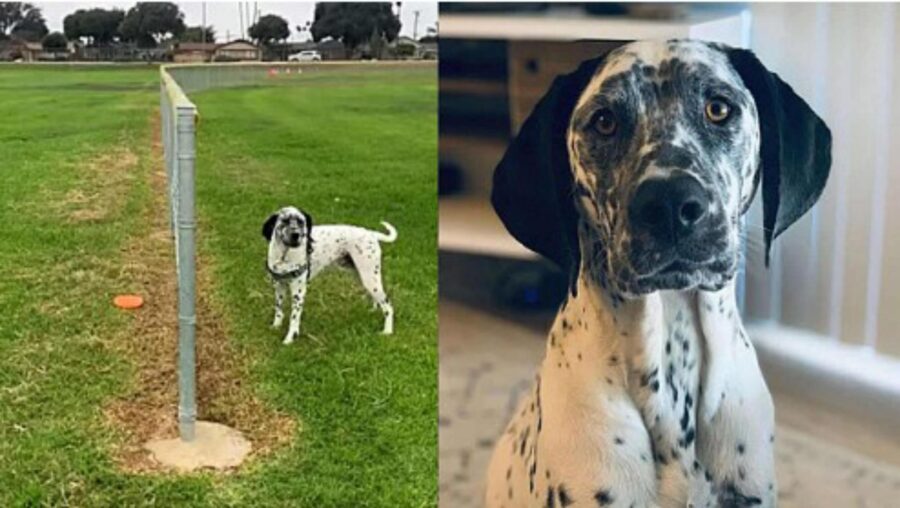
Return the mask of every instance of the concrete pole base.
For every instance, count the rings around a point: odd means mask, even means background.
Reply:
[[[189,472],[201,469],[215,469],[220,470],[232,468],[239,466],[251,451],[251,443],[238,431],[227,426],[213,422],[197,421],[195,425],[195,439],[190,442],[184,442],[179,438],[149,441],[144,448],[151,452],[154,459],[164,466],[172,468],[182,472]]]

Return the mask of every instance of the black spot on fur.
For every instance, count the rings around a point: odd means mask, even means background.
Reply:
[[[654,380],[658,374],[658,367],[655,367],[653,370],[646,374],[641,377],[641,386],[643,387],[647,386],[650,382]]]
[[[684,442],[684,446],[685,448],[691,445],[693,442],[695,438],[695,429],[692,427],[685,433],[683,441]]]
[[[571,498],[563,484],[558,485],[558,495],[559,503],[562,508],[568,507],[574,503],[574,500]]]
[[[599,506],[609,506],[614,502],[614,498],[611,492],[607,489],[601,489],[596,493],[594,497],[597,502]]]
[[[689,424],[690,420],[689,409],[686,403],[683,412],[680,422],[680,424],[682,431],[686,430]]]
[[[719,500],[719,505],[723,508],[744,508],[761,505],[763,501],[758,497],[746,494],[740,491],[733,483],[728,483],[724,488]]]
[[[526,427],[522,434],[520,438],[521,442],[520,447],[520,456],[524,456],[525,452],[526,445],[528,441],[528,437],[530,433],[530,427]]]

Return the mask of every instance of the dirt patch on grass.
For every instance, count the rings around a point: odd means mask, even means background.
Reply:
[[[174,245],[170,232],[165,168],[162,161],[158,117],[154,115],[153,144],[150,173],[153,203],[145,210],[146,229],[136,234],[128,243],[123,254],[122,277],[130,281],[132,287],[140,288],[146,304],[134,313],[133,326],[119,343],[136,368],[132,389],[125,396],[112,402],[104,410],[108,420],[126,436],[121,447],[115,451],[115,460],[125,470],[133,472],[150,472],[161,469],[142,446],[151,439],[174,437],[177,433],[177,289],[174,264]],[[249,384],[248,359],[240,355],[230,343],[225,322],[208,297],[212,289],[210,276],[202,260],[198,260],[197,301],[197,402],[200,419],[223,423],[241,431],[253,444],[252,457],[257,457],[291,441],[297,429],[293,419],[270,408],[255,396]]]
[[[114,217],[124,204],[125,200],[121,199],[121,195],[127,190],[129,180],[134,179],[138,161],[138,156],[123,144],[108,152],[100,154],[89,160],[76,166],[75,170],[81,187],[69,190],[65,195],[47,201],[55,211],[72,223],[99,221],[109,217]]]

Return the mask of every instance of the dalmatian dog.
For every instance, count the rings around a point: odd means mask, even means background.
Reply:
[[[282,325],[284,314],[282,309],[285,296],[289,289],[291,296],[291,314],[288,330],[283,342],[290,345],[299,334],[303,307],[308,283],[326,267],[335,264],[348,268],[355,268],[364,287],[384,316],[383,334],[393,334],[393,308],[383,288],[381,273],[381,243],[393,243],[397,237],[397,230],[387,222],[380,223],[387,229],[388,234],[348,225],[314,225],[310,214],[290,206],[281,209],[266,220],[261,231],[269,244],[266,267],[275,288],[275,308],[272,326],[279,329]]]
[[[831,163],[831,134],[826,125],[794,91],[747,50],[690,40],[632,42],[580,65],[574,72],[557,78],[521,128],[495,171],[492,203],[507,228],[521,243],[558,264],[570,275],[569,290],[549,333],[545,354],[534,384],[496,445],[488,471],[486,502],[487,507],[773,507],[778,502],[773,454],[774,406],[736,307],[734,283],[744,235],[742,217],[761,186],[766,259],[773,240],[812,206],[823,191]]]

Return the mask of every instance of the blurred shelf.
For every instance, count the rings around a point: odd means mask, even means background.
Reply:
[[[521,14],[449,14],[441,16],[440,26],[441,38],[475,39],[568,41],[579,40],[617,40],[626,41],[642,39],[695,38],[722,42],[737,46],[745,45],[744,35],[749,33],[749,14],[746,10],[734,13],[691,17],[681,20],[658,20],[580,15],[558,16],[537,13]]]
[[[471,197],[449,197],[439,199],[439,249],[450,251],[529,260],[537,259],[538,255],[524,247],[511,236],[495,213],[488,200]]]
[[[494,169],[503,156],[508,144],[508,137],[470,137],[442,132],[439,141],[439,156],[442,163],[455,166],[461,170],[466,199],[484,202],[491,214],[494,214],[487,200],[491,192]],[[454,195],[453,199],[459,199],[459,195]]]

